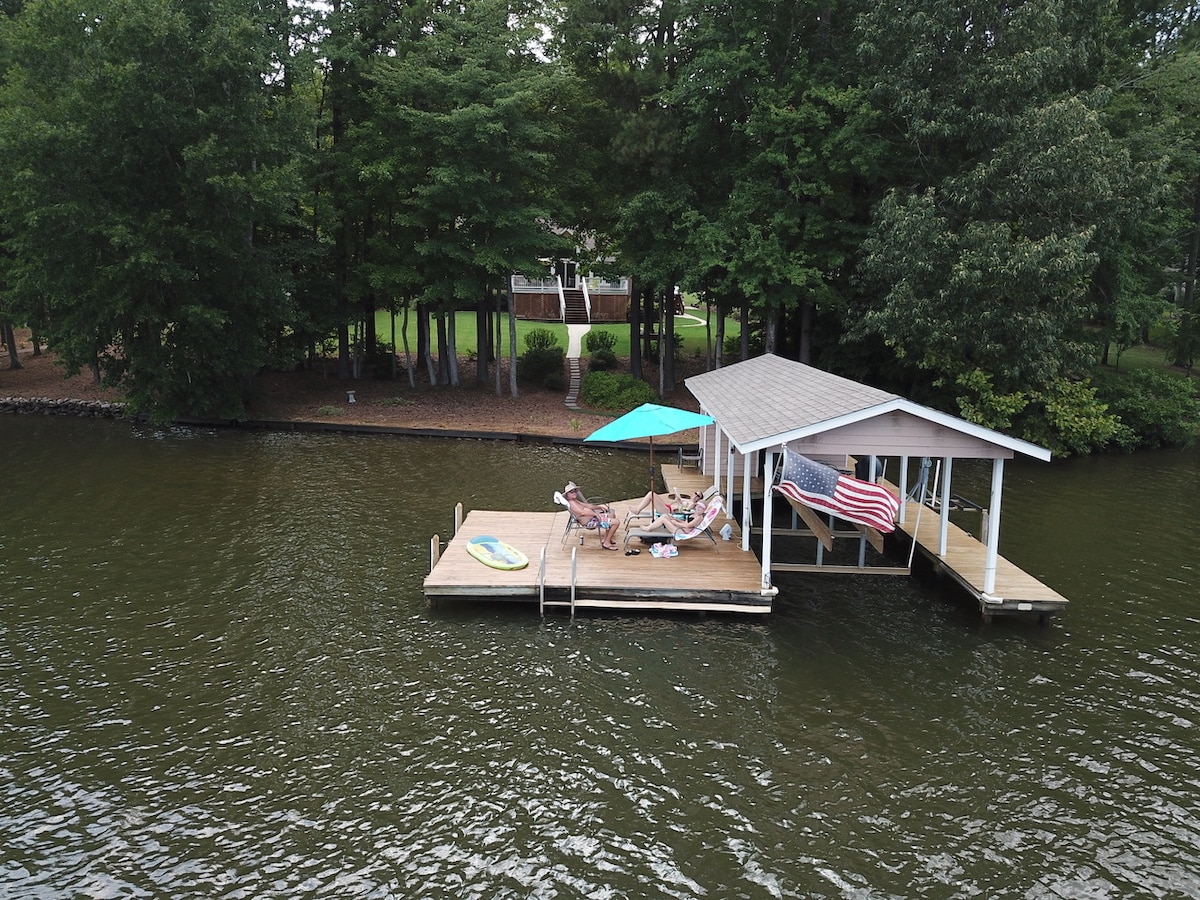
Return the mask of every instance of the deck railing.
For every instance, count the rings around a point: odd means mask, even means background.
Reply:
[[[530,278],[515,273],[511,278],[511,288],[514,293],[550,293],[556,291],[557,277]]]

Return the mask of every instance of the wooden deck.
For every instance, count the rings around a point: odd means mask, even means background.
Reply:
[[[947,551],[945,557],[937,556],[940,522],[936,511],[911,501],[906,503],[904,524],[897,524],[897,530],[907,547],[919,523],[919,532],[916,536],[918,551],[933,564],[935,571],[947,576],[979,603],[980,612],[986,620],[997,615],[1036,615],[1044,619],[1065,609],[1070,601],[1001,555],[997,555],[995,587],[990,595],[984,595],[986,546],[964,529],[949,522],[947,532]],[[823,564],[786,563],[772,559],[772,570],[826,574],[909,575],[908,565],[891,566],[878,562],[863,566],[842,566]],[[661,470],[666,483],[683,491],[705,490],[711,480],[694,468],[664,465]],[[775,533],[791,533],[814,536],[813,532],[803,529],[785,529],[776,525]],[[854,531],[838,532],[839,537],[858,543],[859,537]],[[888,482],[888,487],[898,494],[900,488]],[[760,490],[762,479],[755,479]]]
[[[663,611],[771,613],[776,589],[761,589],[761,564],[753,552],[741,551],[739,522],[724,513],[713,524],[714,534],[727,522],[734,530],[732,541],[712,543],[703,537],[680,543],[678,557],[658,560],[639,541],[637,556],[601,549],[598,532],[585,531],[582,543],[575,535],[563,545],[567,512],[473,511],[464,517],[456,535],[445,545],[435,535],[431,547],[431,570],[423,585],[430,602],[445,598],[519,601],[544,607]],[[905,518],[892,537],[908,545],[915,534],[918,552],[977,601],[985,621],[997,615],[1039,615],[1043,620],[1067,607],[1068,600],[1002,556],[997,556],[995,588],[990,596],[983,593],[986,547],[970,533],[950,522],[947,528],[947,554],[937,556],[940,523],[937,513],[914,502],[905,503]],[[510,572],[489,568],[467,554],[465,543],[478,535],[495,535],[525,554],[531,562],[525,569]],[[773,569],[828,574],[909,574],[907,566],[870,565],[866,567],[773,563]],[[662,465],[662,476],[671,491],[702,492],[712,480],[694,468]],[[635,500],[614,502],[619,521]],[[623,523],[614,540],[624,544]],[[855,533],[841,535],[858,541]]]
[[[918,551],[933,563],[935,570],[950,577],[978,601],[985,620],[997,615],[1023,615],[1036,614],[1045,619],[1068,606],[1068,600],[1002,556],[997,555],[995,585],[992,595],[984,595],[986,546],[969,533],[951,522],[947,526],[946,556],[938,556],[940,519],[936,511],[909,500],[905,503],[904,522],[895,529],[911,540],[915,533]]]
[[[475,510],[466,515],[456,535],[443,547],[434,540],[440,550],[423,587],[431,603],[443,598],[509,600],[554,607],[660,611],[770,613],[775,589],[761,590],[761,564],[753,553],[742,551],[737,540],[713,543],[702,537],[679,543],[679,556],[662,560],[651,555],[647,546],[637,543],[640,553],[633,556],[602,549],[597,531],[585,531],[582,543],[574,534],[564,547],[561,541],[568,521],[568,512],[514,512]],[[524,553],[531,561],[527,568],[515,571],[501,571],[485,566],[467,553],[465,543],[478,535],[494,535]],[[613,504],[620,519],[634,500]],[[623,525],[615,538],[619,546],[624,541]]]

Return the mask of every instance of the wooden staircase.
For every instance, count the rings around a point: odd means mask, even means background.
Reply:
[[[563,288],[563,294],[565,306],[564,324],[589,324],[589,318],[584,296],[582,289],[578,288]]]

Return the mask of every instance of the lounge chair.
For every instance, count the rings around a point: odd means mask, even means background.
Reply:
[[[638,512],[627,512],[624,518],[624,525],[628,528],[631,521],[642,520],[652,520],[663,513],[656,512],[653,505],[649,508]],[[702,501],[707,504],[708,500],[720,490],[716,484],[709,486],[701,495]],[[674,503],[682,505],[682,498],[678,489],[674,493]]]
[[[710,495],[703,517],[688,530],[673,532],[668,530],[656,528],[627,529],[624,542],[626,547],[631,538],[640,538],[655,539],[659,541],[676,543],[705,535],[715,545],[716,539],[712,532],[712,525],[723,508],[723,501],[720,495],[714,492]]]
[[[590,521],[580,521],[570,509],[570,503],[561,491],[554,491],[553,498],[555,502],[561,505],[567,510],[568,518],[562,537],[561,545],[564,549],[569,538],[573,532],[578,532],[579,541],[582,546],[587,531],[594,531],[601,535],[603,541],[603,531]],[[597,505],[609,506],[604,501],[587,501],[585,497],[585,502],[591,502]]]

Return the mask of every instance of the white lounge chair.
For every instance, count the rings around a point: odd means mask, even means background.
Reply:
[[[623,524],[628,528],[630,521],[643,520],[652,520],[663,513],[656,512],[653,503],[650,508],[637,512],[630,511],[626,513]],[[709,486],[701,495],[701,500],[706,503],[712,496],[718,492],[718,486],[714,484]],[[678,505],[682,505],[682,498],[677,488],[674,494],[674,502]]]
[[[626,548],[631,538],[644,538],[675,543],[706,535],[715,546],[716,539],[712,532],[712,525],[723,508],[723,501],[720,495],[714,492],[710,496],[703,516],[686,531],[671,531],[661,528],[627,529],[624,542]]]

